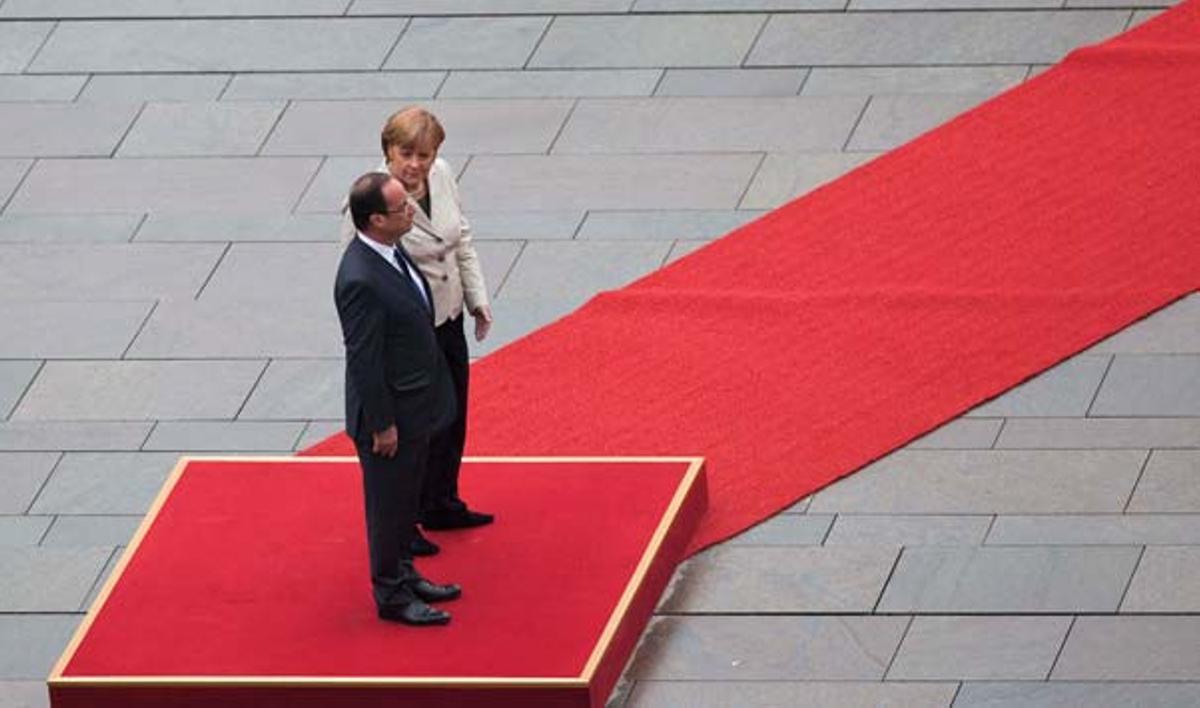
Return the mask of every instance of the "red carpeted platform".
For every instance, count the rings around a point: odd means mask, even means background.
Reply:
[[[712,504],[689,550],[722,540],[1200,287],[1200,0],[1191,0],[1116,39],[1071,53],[1059,66],[620,291],[601,294],[575,313],[480,360],[472,371],[470,450],[474,454],[695,454],[707,457]],[[332,437],[309,452],[349,451],[346,440]]]
[[[503,510],[494,526],[432,535],[444,553],[418,562],[419,570],[433,579],[461,583],[464,597],[445,606],[454,616],[448,627],[413,628],[377,620],[370,595],[358,461],[345,458],[233,458],[182,461],[48,681],[54,708],[110,706],[493,706],[579,708],[603,705],[704,509],[704,464],[697,458],[477,459],[466,462],[470,498],[484,508]]]

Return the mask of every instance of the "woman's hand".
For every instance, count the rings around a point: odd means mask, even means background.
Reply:
[[[475,320],[475,338],[477,342],[482,342],[489,333],[493,318],[489,305],[481,305],[470,311]]]

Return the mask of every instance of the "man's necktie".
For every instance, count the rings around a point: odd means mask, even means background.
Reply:
[[[401,272],[409,283],[417,292],[420,298],[425,305],[427,309],[430,309],[430,304],[419,277],[415,271],[415,266],[411,264],[405,254],[401,252],[400,247],[393,248],[394,257],[399,265]]]

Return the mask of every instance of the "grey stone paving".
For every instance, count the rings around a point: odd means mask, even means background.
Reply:
[[[181,453],[301,450],[341,428],[342,353],[329,291],[337,253],[338,208],[350,179],[378,163],[378,126],[388,113],[415,100],[431,106],[448,128],[444,155],[457,171],[498,315],[492,338],[472,350],[478,357],[560,316],[595,294],[652,271],[1038,73],[1076,46],[1100,40],[1158,13],[1170,0],[110,0],[0,0],[0,455],[0,706],[46,706],[43,679]],[[682,566],[610,704],[614,706],[1195,706],[1200,697],[1200,294],[1187,297]]]

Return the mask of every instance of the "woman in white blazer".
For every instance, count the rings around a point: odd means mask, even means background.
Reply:
[[[485,281],[471,237],[470,225],[462,212],[457,182],[448,164],[437,155],[446,134],[435,115],[420,107],[407,107],[389,117],[380,135],[384,161],[379,170],[399,178],[416,206],[412,228],[400,241],[428,281],[432,294],[437,339],[453,375],[459,412],[454,423],[431,440],[429,466],[422,486],[421,523],[424,528],[441,530],[479,526],[491,522],[494,516],[469,509],[458,495],[458,477],[465,440],[469,370],[469,356],[464,331],[464,310],[474,318],[474,336],[478,342],[486,337],[493,321]],[[419,535],[412,548],[417,555],[432,555],[438,547]]]

